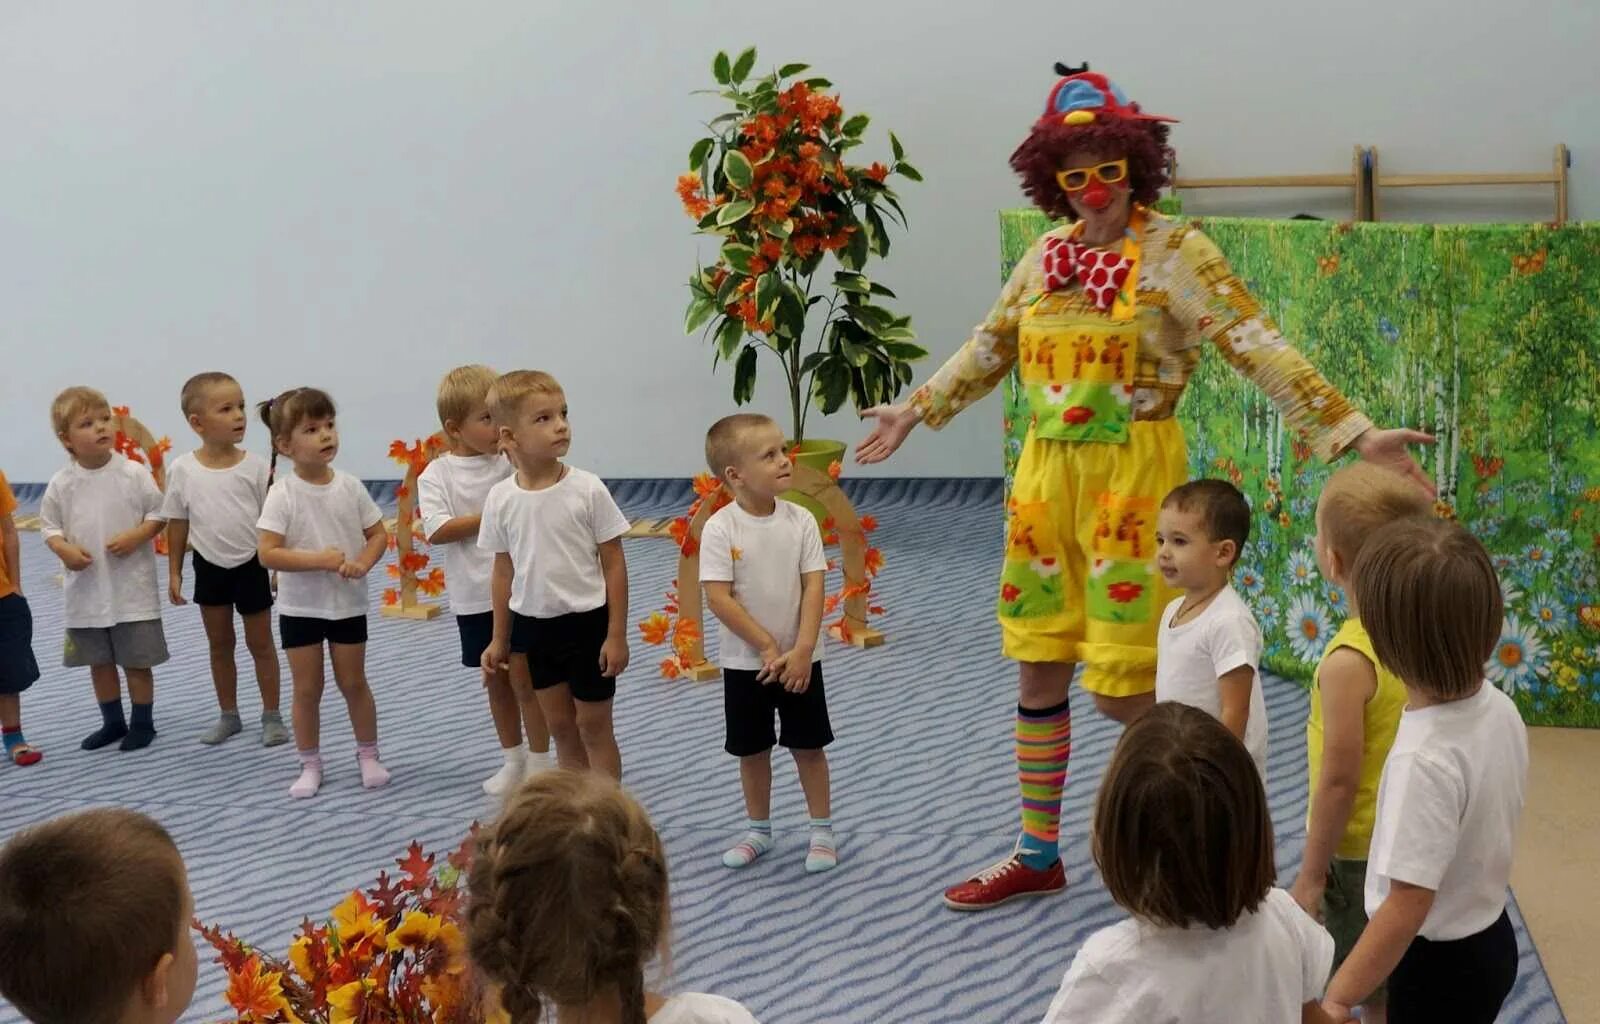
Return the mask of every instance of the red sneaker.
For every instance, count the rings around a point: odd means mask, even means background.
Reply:
[[[1066,886],[1063,863],[1059,860],[1046,869],[1035,869],[1025,865],[1017,854],[985,869],[965,882],[947,889],[943,898],[947,906],[957,911],[977,911],[989,909],[1017,898],[1046,895],[1062,891]]]

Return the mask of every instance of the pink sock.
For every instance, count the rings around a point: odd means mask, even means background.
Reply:
[[[391,777],[389,772],[380,761],[376,742],[368,743],[357,743],[358,762],[361,773],[363,786],[370,789],[379,788],[387,784]]]
[[[305,799],[315,796],[319,790],[322,780],[322,763],[318,748],[298,751],[302,766],[301,774],[289,790],[291,797],[299,799]]]

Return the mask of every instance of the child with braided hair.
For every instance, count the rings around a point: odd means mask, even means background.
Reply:
[[[557,771],[535,775],[510,795],[500,821],[480,834],[470,876],[466,926],[470,953],[512,1024],[758,1024],[745,1007],[719,996],[692,992],[666,997],[645,989],[644,966],[657,954],[665,960],[669,920],[668,879],[664,848],[644,809],[607,776],[593,772]]]

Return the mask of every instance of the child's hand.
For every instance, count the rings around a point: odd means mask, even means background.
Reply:
[[[802,694],[808,689],[811,676],[811,666],[812,652],[796,648],[784,655],[780,665],[775,667],[780,669],[778,680],[785,690],[791,693]]]
[[[1304,911],[1315,920],[1322,922],[1321,902],[1325,888],[1325,881],[1309,878],[1303,871],[1297,878],[1290,890],[1291,895]]]
[[[140,530],[136,528],[116,534],[107,543],[106,550],[115,556],[124,557],[136,551],[142,542],[139,536]]]
[[[626,638],[608,636],[601,649],[599,660],[599,665],[602,676],[612,678],[619,676],[626,668],[631,658]]]
[[[784,656],[775,644],[770,644],[759,652],[759,656],[762,666],[756,677],[757,681],[765,684],[779,681],[783,667]]]
[[[349,561],[342,561],[337,571],[340,576],[347,580],[361,579],[368,573],[369,569],[362,566],[357,562]]]
[[[480,664],[486,685],[496,675],[509,669],[509,643],[505,641],[497,641],[491,640],[490,644],[486,647],[480,660]]]
[[[77,545],[67,545],[58,553],[65,568],[73,572],[80,572],[89,567],[93,562],[92,556],[83,548]]]
[[[181,606],[188,603],[182,593],[182,579],[180,575],[173,575],[169,577],[169,598],[172,604],[176,606]]]
[[[346,561],[344,553],[341,548],[331,547],[326,549],[321,553],[320,566],[326,571],[339,573]]]
[[[1321,1005],[1322,1010],[1337,1024],[1345,1024],[1345,1022],[1354,1020],[1350,1007],[1330,1000],[1324,1000]]]

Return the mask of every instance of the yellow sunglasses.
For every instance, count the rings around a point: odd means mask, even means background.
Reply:
[[[1088,187],[1091,178],[1105,184],[1115,184],[1124,181],[1128,176],[1128,162],[1126,158],[1090,167],[1066,169],[1057,172],[1056,179],[1063,190],[1069,192],[1078,192]]]

